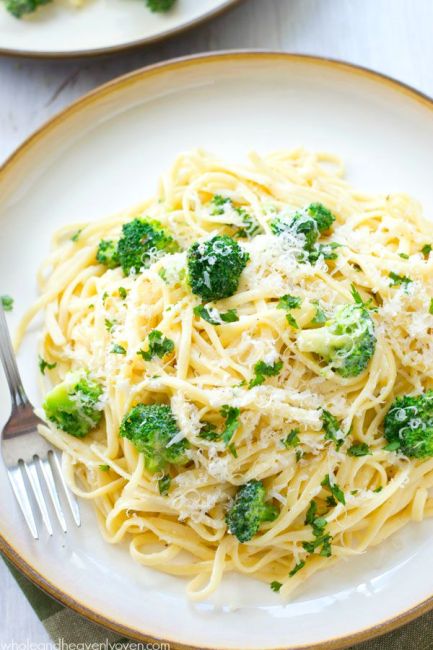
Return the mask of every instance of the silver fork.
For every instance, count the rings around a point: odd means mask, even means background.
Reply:
[[[1,434],[1,450],[3,458],[14,493],[26,522],[34,539],[39,539],[39,534],[32,502],[37,504],[41,517],[50,536],[54,534],[46,498],[43,492],[48,492],[53,509],[64,533],[67,532],[66,520],[61,503],[53,469],[58,476],[58,481],[62,486],[76,525],[80,527],[80,514],[78,504],[74,496],[67,486],[62,473],[58,455],[54,450],[37,431],[38,424],[46,424],[34,414],[34,410],[25,393],[18,370],[3,308],[0,303],[0,357],[6,375],[11,396],[12,408],[11,414]],[[30,499],[28,487],[30,487],[34,500]]]

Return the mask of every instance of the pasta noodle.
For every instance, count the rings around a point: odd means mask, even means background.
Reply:
[[[415,459],[385,449],[382,422],[395,396],[432,389],[433,317],[431,310],[433,257],[422,252],[431,231],[416,202],[403,194],[366,195],[351,187],[344,178],[344,165],[333,155],[296,149],[266,155],[251,154],[247,165],[228,164],[200,150],[181,155],[159,183],[156,196],[130,211],[95,222],[65,226],[55,234],[52,251],[39,272],[40,297],[24,317],[18,332],[18,345],[31,319],[42,309],[45,317],[39,354],[56,366],[42,377],[44,393],[73,369],[86,368],[104,387],[102,424],[84,438],[73,437],[49,423],[40,432],[63,452],[64,473],[75,494],[94,503],[104,537],[110,544],[127,540],[135,562],[189,580],[187,591],[191,599],[203,599],[216,589],[226,572],[239,572],[270,583],[285,597],[317,571],[378,544],[412,520],[418,522],[432,513],[433,458]],[[365,371],[347,378],[329,368],[318,355],[299,350],[298,338],[320,312],[329,316],[341,305],[352,303],[352,283],[365,301],[373,300],[376,347]],[[200,301],[185,281],[186,248],[217,233],[235,236],[241,229],[251,230],[236,240],[250,255],[235,294],[208,305],[212,316],[236,309],[238,320],[213,324],[193,311]],[[183,438],[188,439],[188,464],[170,467],[171,484],[167,494],[160,494],[161,472],[151,473],[132,441],[118,435],[124,415],[137,403],[169,403]],[[168,227],[183,251],[156,257],[148,268],[125,277],[120,268],[107,269],[94,258],[99,240],[118,238],[123,224],[138,216],[146,216]],[[334,258],[299,262],[303,239],[288,241],[275,235],[269,225],[273,216],[302,209],[315,201],[324,205],[337,217],[330,233],[321,238],[322,243],[338,242]],[[254,479],[262,481],[279,515],[274,521],[265,521],[251,540],[242,543],[227,530],[226,513],[238,488]],[[240,411],[230,450],[221,439],[202,438],[203,423],[210,422],[220,431],[225,422],[221,409],[228,405]],[[173,352],[147,361],[138,353],[155,328],[174,343]],[[312,500],[325,520],[331,555],[306,549],[315,538]],[[256,363],[274,364],[281,361],[281,370],[250,388]],[[338,420],[340,431],[335,442],[324,431],[324,410]],[[301,304],[290,312],[277,303],[286,294],[298,296]],[[365,455],[349,455],[352,444],[364,445]],[[214,196],[224,197],[220,211],[211,208]],[[292,430],[293,445],[281,443]],[[112,353],[117,344],[125,353]],[[390,273],[401,279],[392,283]]]

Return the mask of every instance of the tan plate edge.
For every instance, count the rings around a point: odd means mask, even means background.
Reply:
[[[156,44],[164,41],[176,35],[180,35],[196,27],[224,14],[246,0],[227,0],[227,4],[224,4],[222,7],[211,10],[205,14],[188,22],[180,27],[174,27],[154,36],[139,39],[127,44],[79,51],[66,52],[32,51],[22,51],[11,48],[0,48],[0,55],[11,57],[37,59],[60,59],[64,60],[107,56],[121,52],[128,52],[140,49],[148,45]]]
[[[414,100],[433,111],[433,99],[411,87],[388,76],[357,65],[334,59],[316,56],[263,50],[246,50],[242,51],[229,51],[176,58],[164,63],[154,64],[120,77],[103,85],[82,97],[49,120],[30,136],[0,167],[0,180],[5,180],[10,169],[26,154],[29,149],[75,113],[106,96],[140,80],[144,77],[153,76],[171,70],[223,60],[236,60],[271,59],[325,66],[366,77],[378,83],[384,84]],[[170,644],[171,650],[198,650],[204,646],[179,644],[173,639],[158,639],[131,628],[126,624],[108,619],[100,612],[77,600],[38,572],[36,568],[25,561],[0,532],[0,550],[14,565],[22,573],[46,593],[82,616],[125,637],[149,643],[156,642]],[[335,650],[368,640],[393,630],[433,609],[433,592],[432,595],[410,608],[372,627],[368,627],[348,635],[331,638],[314,645],[314,650]],[[307,650],[311,645],[299,645],[293,646],[276,647],[272,650]],[[218,649],[207,645],[205,650],[225,650],[221,645]]]

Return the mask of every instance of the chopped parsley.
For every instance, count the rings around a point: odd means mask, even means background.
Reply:
[[[339,487],[337,483],[331,483],[329,474],[327,474],[321,483],[321,486],[330,490],[331,493],[335,499],[344,505],[346,504],[345,498],[343,490]]]
[[[126,355],[126,350],[122,345],[118,344],[114,344],[112,348],[111,349],[111,353]]]
[[[116,322],[115,320],[110,320],[106,318],[105,321],[105,326],[108,332],[112,332]]]
[[[389,286],[393,286],[404,285],[406,289],[408,285],[414,281],[412,279],[406,276],[403,276],[399,275],[392,271],[392,272],[389,273],[389,277],[391,281]]]
[[[49,370],[53,369],[57,366],[57,362],[51,363],[48,362],[40,356],[39,357],[39,364],[38,362],[40,372],[44,375],[45,375],[45,370]]]
[[[224,405],[220,410],[220,414],[226,419],[225,427],[221,435],[221,438],[224,443],[226,447],[229,447],[231,441],[234,435],[240,424],[239,418],[240,414],[240,408],[234,407],[228,405]],[[230,449],[231,453],[236,457],[236,453],[233,453],[232,449]]]
[[[219,434],[215,425],[209,422],[204,422],[201,431],[200,429],[199,437],[206,440],[211,441],[218,441],[222,436]]]
[[[292,577],[306,565],[305,561],[300,561],[295,565],[289,573],[289,577]]]
[[[405,260],[409,259],[409,255],[408,255],[405,253],[399,253],[399,256],[403,259],[407,259]]]
[[[297,322],[293,316],[289,313],[286,314],[286,319],[289,324],[290,325],[295,329],[299,329],[299,326]]]
[[[296,309],[300,307],[302,303],[302,298],[288,294],[281,296],[278,302],[277,308],[282,309],[288,310],[292,309]]]
[[[285,438],[281,439],[282,444],[288,449],[289,449],[299,444],[300,440],[298,435],[299,433],[299,429],[297,428],[293,428]]]
[[[424,256],[428,256],[433,249],[432,245],[428,244],[427,244],[422,247],[421,251]]]
[[[433,297],[430,302],[429,311],[429,313],[433,315]]]
[[[106,464],[102,464],[100,465],[99,466],[99,470],[103,472],[105,472],[109,471],[110,467],[110,466]]]
[[[4,311],[9,312],[13,310],[14,300],[10,295],[5,294],[0,296],[1,303],[4,310]]]
[[[347,454],[350,456],[355,457],[362,457],[360,456],[370,455],[371,453],[369,446],[365,443],[360,442],[356,442],[347,450]]]
[[[336,417],[332,415],[329,411],[323,409],[321,418],[322,420],[323,429],[325,432],[325,440],[332,440],[335,444],[337,451],[343,443],[343,439],[341,436],[341,430],[340,425]]]
[[[377,311],[377,307],[375,306],[372,298],[368,299],[367,302],[364,301],[353,283],[351,285],[351,290],[352,296],[356,304],[360,305],[366,309],[370,309],[372,311]]]
[[[317,516],[317,503],[313,500],[312,500],[307,511],[305,521],[304,520],[305,525],[310,525],[315,539],[308,541],[303,541],[302,544],[303,548],[310,554],[312,554],[321,547],[320,555],[324,557],[328,557],[332,554],[331,545],[332,536],[325,532],[327,521],[325,517]]]
[[[270,586],[271,590],[278,593],[280,590],[282,586],[282,583],[277,581],[272,581],[270,584]]]
[[[264,383],[266,377],[277,376],[281,370],[283,366],[283,362],[280,360],[273,362],[275,363],[268,364],[262,360],[254,364],[254,378],[250,381],[248,386],[250,389],[256,386],[260,385]]]
[[[73,242],[77,242],[79,238],[82,231],[82,229],[78,229],[71,237],[71,241]]]
[[[336,242],[330,242],[326,244],[318,244],[309,252],[308,257],[309,260],[313,265],[322,255],[324,260],[334,260],[338,258],[338,254],[334,250],[342,246]]]
[[[212,442],[217,442],[222,441],[233,456],[237,459],[237,453],[234,445],[231,441],[240,423],[239,419],[240,409],[225,404],[220,410],[221,416],[225,418],[225,425],[222,432],[218,432],[217,427],[213,424],[209,422],[204,422],[201,430],[198,437]]]
[[[302,303],[302,298],[288,294],[286,294],[279,299],[277,306],[278,309],[283,309],[287,311],[294,309],[298,309]],[[294,317],[290,313],[286,313],[286,318],[289,324],[295,329],[300,329]]]
[[[123,287],[119,287],[118,291],[119,295],[122,299],[126,299],[128,291]]]
[[[203,319],[209,323],[215,325],[220,325],[221,321],[227,323],[239,321],[239,317],[236,309],[231,309],[226,312],[219,312],[214,308],[209,309],[201,305],[197,305],[193,310],[195,315]]]
[[[227,448],[235,459],[236,457],[237,459],[238,455],[236,449],[234,445],[234,443],[230,443]]]
[[[325,323],[328,319],[326,314],[323,309],[322,309],[318,300],[313,300],[312,303],[316,308],[316,312],[314,318],[312,319],[312,323],[315,324],[321,324]]]
[[[216,215],[224,215],[225,213],[226,206],[229,207],[240,216],[243,225],[237,229],[235,236],[239,238],[252,238],[262,230],[258,221],[251,215],[247,211],[244,207],[236,207],[233,202],[229,197],[224,197],[220,195],[214,195],[211,201],[211,214]]]
[[[174,350],[174,342],[166,337],[158,330],[154,330],[149,333],[148,340],[148,350],[140,350],[136,353],[148,362],[156,356],[162,358]]]
[[[163,477],[158,480],[158,485],[159,491],[162,496],[166,496],[168,494],[171,483],[172,478],[168,475],[164,475]]]
[[[378,493],[382,491],[383,490],[383,486],[380,486],[378,487],[373,490],[374,493]]]

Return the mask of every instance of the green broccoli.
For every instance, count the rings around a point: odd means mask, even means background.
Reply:
[[[27,14],[32,13],[37,10],[41,6],[47,4],[53,0],[7,0],[6,4],[6,8],[15,18],[20,18]]]
[[[146,469],[151,472],[164,471],[169,464],[184,465],[189,461],[185,451],[189,445],[187,440],[183,439],[172,444],[172,439],[180,433],[171,409],[169,405],[155,404],[147,405],[140,403],[133,407],[123,419],[120,429],[120,436],[125,437],[133,443],[139,452],[144,454]]]
[[[385,437],[389,443],[388,448],[400,451],[407,456],[419,458],[425,458],[433,455],[433,390],[430,390],[415,396],[406,395],[397,397],[393,402],[385,417],[384,424]]]
[[[291,232],[294,234],[303,234],[305,237],[305,247],[311,249],[314,245],[321,234],[329,230],[335,220],[334,215],[326,207],[319,203],[313,203],[302,210],[297,211],[292,215],[290,219],[278,217],[272,220],[270,224],[272,232],[277,235],[287,232]]]
[[[236,536],[240,542],[246,542],[250,540],[255,536],[263,522],[268,521],[273,521],[278,517],[279,511],[274,505],[265,502],[266,494],[262,481],[252,479],[239,489],[231,506],[226,516],[226,522],[230,533]]]
[[[137,218],[132,221],[123,225],[122,230],[122,235],[117,246],[117,253],[120,265],[125,275],[128,275],[134,272],[138,272],[143,268],[148,268],[153,261],[168,253],[174,253],[180,250],[179,246],[167,229],[165,229],[159,221],[143,218]]]
[[[113,240],[100,240],[97,251],[96,258],[99,263],[104,265],[111,269],[115,268],[119,266],[119,259],[117,249],[117,243]]]
[[[323,255],[327,259],[335,259],[336,256],[333,250],[339,244],[332,243],[325,246],[316,246],[316,242],[321,234],[329,230],[336,219],[332,212],[320,203],[313,203],[302,210],[297,211],[289,218],[278,216],[270,222],[271,231],[276,235],[281,235],[285,233],[295,235],[303,235],[305,239],[304,247],[305,253],[302,260],[307,259],[313,263],[318,259],[319,255]]]
[[[46,396],[43,406],[47,418],[63,431],[80,438],[85,436],[88,432],[99,424],[102,416],[102,408],[101,398],[103,391],[102,387],[83,370],[78,370],[67,374],[63,382],[54,387]]]
[[[344,377],[354,377],[358,375],[365,369],[375,350],[376,340],[373,321],[366,305],[357,302],[339,307],[332,318],[322,327],[314,329],[305,330],[299,333],[297,341],[298,348],[304,352],[314,352],[323,358],[333,370]]]
[[[249,259],[249,254],[232,238],[226,235],[217,235],[203,242],[195,242],[189,249],[187,254],[188,274],[188,281],[193,293],[200,296],[205,302],[218,300],[233,295],[237,290],[241,274]]]
[[[146,0],[147,7],[153,12],[163,13],[169,11],[175,4],[176,0]]]

